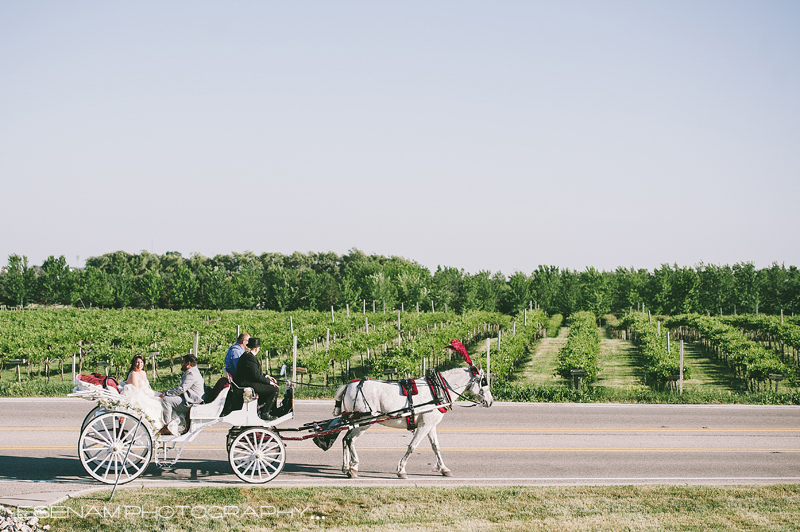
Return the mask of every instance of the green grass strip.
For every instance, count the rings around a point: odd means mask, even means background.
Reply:
[[[417,488],[402,482],[402,486],[361,488],[355,487],[283,488],[240,487],[179,489],[132,489],[118,490],[113,501],[108,503],[108,491],[72,499],[48,510],[53,515],[40,521],[60,531],[97,531],[110,532],[136,530],[172,531],[307,530],[391,531],[398,530],[505,530],[562,531],[715,530],[738,531],[761,530],[800,530],[800,485],[738,486],[650,486],[489,487]]]

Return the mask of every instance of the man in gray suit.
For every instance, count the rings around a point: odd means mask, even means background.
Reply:
[[[197,359],[192,353],[182,357],[181,368],[184,372],[179,385],[160,394],[162,401],[162,418],[165,425],[158,434],[172,435],[172,431],[168,428],[171,421],[178,420],[178,414],[188,414],[192,405],[202,403],[205,387],[202,376],[197,368]]]

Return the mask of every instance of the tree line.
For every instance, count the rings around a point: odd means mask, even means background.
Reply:
[[[391,309],[450,310],[455,311],[480,310],[513,313],[530,306],[567,316],[582,309],[600,316],[644,307],[657,314],[697,314],[792,313],[800,306],[800,273],[796,267],[776,264],[758,270],[750,261],[732,265],[699,265],[692,267],[665,264],[653,270],[624,268],[604,272],[591,267],[583,271],[540,265],[529,274],[518,271],[509,276],[488,271],[471,274],[455,267],[439,266],[434,272],[414,261],[394,256],[368,255],[355,248],[346,254],[326,253],[233,253],[209,258],[196,253],[188,258],[177,252],[132,254],[122,251],[89,258],[84,269],[70,269],[64,257],[49,256],[40,266],[31,265],[24,255],[10,254],[6,267],[0,273],[0,294],[6,306],[51,305],[110,308],[223,309],[313,310],[324,311],[349,305],[354,311]]]

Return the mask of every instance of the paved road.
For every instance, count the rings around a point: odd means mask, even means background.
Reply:
[[[310,442],[287,442],[287,463],[283,472],[269,486],[396,485],[401,482],[416,486],[453,485],[751,484],[800,482],[800,407],[770,406],[692,405],[540,404],[496,403],[490,410],[457,405],[438,428],[446,464],[455,476],[445,479],[432,471],[436,460],[426,440],[407,464],[408,480],[398,480],[393,472],[410,439],[410,433],[376,426],[367,431],[358,442],[361,462],[359,479],[345,479],[341,472],[341,444],[324,453]],[[76,455],[79,425],[93,404],[81,399],[0,399],[0,503],[50,504],[70,493],[104,486],[88,478]],[[230,468],[225,450],[226,428],[211,427],[189,444],[175,470],[163,471],[153,465],[132,486],[242,485]],[[331,401],[297,401],[297,418],[286,426],[330,418]]]

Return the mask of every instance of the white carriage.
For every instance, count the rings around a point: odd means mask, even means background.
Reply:
[[[414,436],[397,469],[398,477],[406,478],[405,463],[422,438],[427,436],[437,457],[437,470],[448,477],[451,473],[442,460],[435,427],[442,418],[442,412],[451,407],[457,397],[488,408],[493,402],[488,375],[473,364],[464,346],[457,340],[452,340],[452,349],[460,353],[469,367],[454,368],[441,373],[433,371],[423,378],[392,382],[358,379],[339,388],[336,393],[335,418],[305,424],[295,428],[276,428],[279,424],[294,418],[294,409],[275,419],[262,419],[258,412],[258,397],[252,388],[239,389],[229,377],[228,384],[211,403],[191,407],[186,431],[177,436],[164,436],[155,431],[155,421],[129,401],[126,395],[78,380],[71,396],[98,402],[82,423],[78,452],[83,467],[95,480],[114,485],[129,482],[141,476],[151,462],[168,469],[176,464],[186,444],[194,440],[203,429],[222,422],[231,425],[227,435],[227,451],[230,465],[237,476],[248,483],[266,483],[281,473],[286,461],[285,441],[299,441],[312,438],[321,449],[327,450],[340,432],[346,432],[343,442],[344,460],[342,471],[349,477],[357,476],[358,460],[354,445],[356,438],[374,423],[414,431]],[[223,415],[227,398],[232,388],[243,395],[242,408]],[[461,394],[467,390],[480,401],[472,401]],[[280,435],[286,433],[305,432],[298,436]],[[170,460],[168,454],[173,451],[176,455]],[[287,381],[286,386],[291,387],[294,383]],[[412,397],[419,392],[418,400]]]
[[[251,388],[243,388],[243,404],[241,409],[222,415],[227,397],[234,384],[224,388],[211,403],[191,406],[187,421],[188,428],[185,433],[175,436],[159,435],[154,426],[157,420],[153,420],[140,409],[133,405],[124,394],[76,379],[76,387],[69,396],[97,402],[97,406],[88,414],[82,423],[78,446],[78,453],[83,467],[94,479],[107,484],[122,484],[134,480],[143,473],[151,462],[162,468],[169,468],[176,464],[185,446],[196,438],[203,429],[223,422],[231,426],[227,435],[227,449],[229,462],[235,474],[244,481],[250,483],[265,483],[276,477],[283,469],[286,459],[285,445],[275,430],[276,426],[294,417],[293,409],[283,416],[270,420],[261,419],[258,414],[258,397]],[[168,458],[173,451],[174,457]]]

